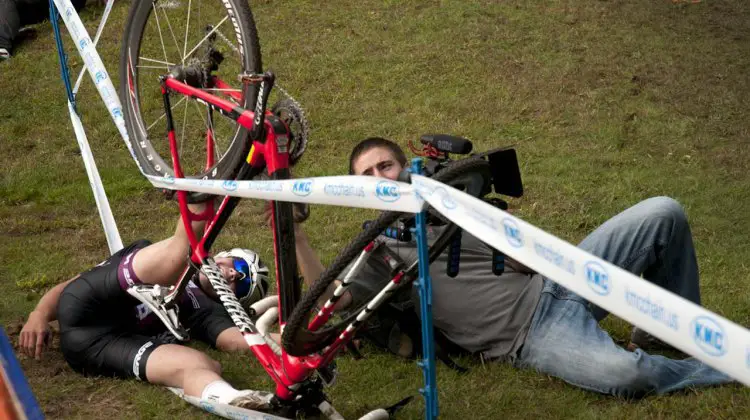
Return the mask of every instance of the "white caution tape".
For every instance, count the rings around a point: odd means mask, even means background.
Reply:
[[[94,46],[96,46],[105,26],[114,3],[114,0],[108,0],[95,36],[94,41]],[[81,83],[83,79],[84,74],[86,70],[85,66],[81,70],[79,74],[73,89],[74,96],[78,91]]]
[[[338,176],[269,181],[247,181],[171,178],[147,176],[154,186],[163,188],[258,199],[332,205],[415,213],[421,210],[423,202],[414,192],[412,186],[408,184],[369,176]]]
[[[75,9],[69,0],[53,0],[74,42],[75,46],[83,60],[84,64],[109,112],[131,155],[143,174],[143,170],[136,158],[126,129],[120,100],[107,71],[89,36],[87,31]]]
[[[434,208],[465,230],[488,244],[617,316],[647,330],[664,341],[750,386],[750,333],[747,329],[589,253],[491,205],[448,186],[422,176],[412,175],[412,186]]]
[[[281,417],[266,413],[211,401],[204,400],[197,397],[191,396],[184,393],[183,389],[180,388],[166,387],[171,391],[182,399],[191,404],[206,411],[221,417],[229,419],[267,420],[288,420],[284,417]]]

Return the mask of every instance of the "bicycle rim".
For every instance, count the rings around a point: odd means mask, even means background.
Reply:
[[[166,121],[159,77],[179,69],[189,70],[194,76],[188,84],[233,102],[244,108],[253,107],[257,93],[256,85],[239,83],[238,75],[244,72],[261,72],[260,50],[253,18],[246,2],[235,0],[158,0],[133,2],[124,38],[121,59],[121,87],[126,123],[138,160],[148,173],[163,176],[173,175],[169,144],[166,134]],[[209,178],[224,178],[233,176],[241,164],[248,147],[246,143],[247,133],[240,125],[212,110],[207,105],[178,94],[172,94],[170,100],[181,165],[185,176]],[[225,83],[217,83],[217,78]]]

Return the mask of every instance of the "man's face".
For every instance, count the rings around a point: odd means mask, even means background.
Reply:
[[[359,155],[352,164],[352,168],[355,175],[364,175],[381,177],[396,180],[403,167],[388,148],[382,147],[375,147]]]

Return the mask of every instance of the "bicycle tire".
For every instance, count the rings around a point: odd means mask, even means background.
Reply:
[[[163,103],[160,112],[154,103],[144,107],[143,101],[155,94],[150,87],[161,90],[158,77],[148,77],[169,73],[171,60],[168,55],[165,39],[169,38],[162,26],[169,27],[176,51],[170,46],[170,56],[177,52],[177,60],[195,43],[194,53],[182,57],[182,64],[197,60],[199,54],[206,54],[204,50],[217,44],[216,50],[230,58],[239,72],[261,73],[262,69],[260,47],[255,23],[248,2],[241,0],[200,0],[196,2],[164,1],[134,1],[128,16],[123,38],[120,60],[120,94],[123,105],[123,115],[137,161],[145,174],[170,177],[174,175],[165,132],[149,132],[149,125],[160,124],[158,119],[152,123],[145,114],[149,112],[163,113]],[[217,144],[217,125],[226,126],[223,151],[216,144],[215,163],[207,169],[205,163],[186,156],[181,156],[184,175],[188,177],[210,179],[232,179],[242,165],[249,150],[247,130],[230,119],[221,117],[213,118],[215,113],[202,104],[197,106],[199,117],[205,111],[204,125],[206,132],[210,131]],[[258,94],[258,86],[246,82],[238,91],[242,97],[234,101],[242,108],[253,108]],[[148,39],[154,29],[155,22],[164,56],[163,61],[147,58],[142,49],[151,48]],[[170,15],[176,20],[175,27],[181,23],[186,13],[184,48],[180,51],[180,46],[175,36]],[[189,202],[205,201],[211,196],[203,193],[188,192]],[[213,39],[209,38],[211,26],[201,27],[202,19],[215,26]],[[152,61],[160,63],[154,65],[161,74],[149,70],[150,66],[138,64]],[[204,146],[195,148],[195,155],[206,155]],[[185,100],[185,121],[187,117],[190,100]],[[192,17],[196,31],[190,32]],[[210,8],[203,9],[203,2],[210,3]],[[207,32],[209,41],[200,37]],[[239,73],[234,73],[231,80],[235,80]],[[218,61],[227,63],[226,56]],[[185,123],[181,132],[185,135]],[[216,20],[211,20],[215,14]]]
[[[336,338],[343,328],[350,324],[367,303],[356,309],[350,311],[351,315],[333,325],[314,331],[308,329],[308,322],[317,303],[333,281],[341,278],[341,274],[369,243],[375,239],[404,213],[386,211],[370,224],[336,256],[334,260],[324,271],[321,276],[302,297],[289,318],[282,335],[282,345],[287,352],[294,356],[305,356],[322,350]],[[490,166],[486,160],[478,158],[466,158],[452,163],[433,176],[434,180],[450,185],[469,176],[476,175],[481,177],[483,185],[475,187],[472,195],[481,196],[487,192],[491,177]],[[454,234],[457,227],[450,222],[430,248],[429,252],[433,259],[443,252],[450,242],[448,238]],[[385,305],[396,293],[392,293],[381,305]]]

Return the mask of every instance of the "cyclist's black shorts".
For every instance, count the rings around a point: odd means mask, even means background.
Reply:
[[[146,365],[149,355],[160,345],[173,342],[173,338],[154,314],[144,315],[139,301],[126,292],[118,279],[118,266],[125,257],[150,244],[143,239],[126,247],[70,283],[62,292],[58,306],[58,315],[61,337],[61,349],[66,360],[73,369],[85,375],[113,376],[146,380]],[[218,334],[235,325],[222,305],[210,299],[197,288],[189,287],[179,310],[181,323],[189,329],[191,336],[215,347]]]

